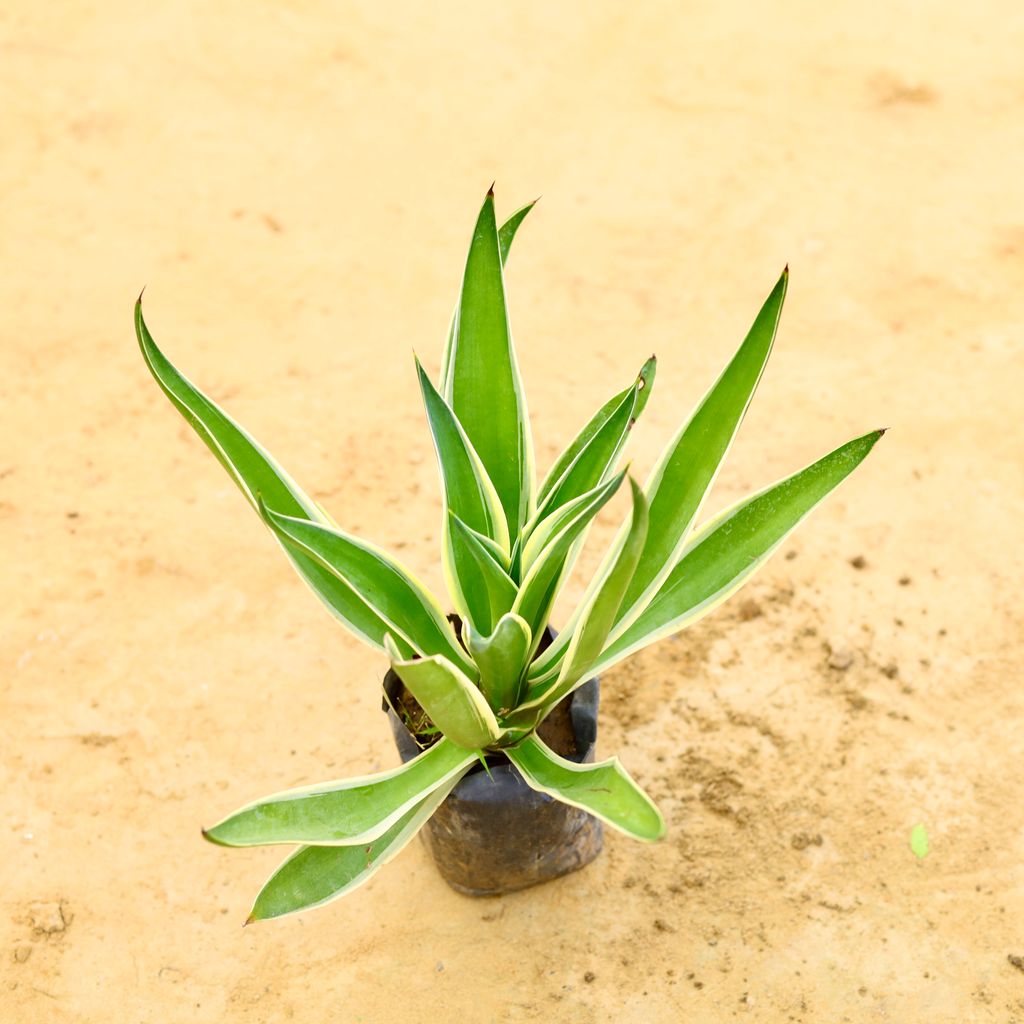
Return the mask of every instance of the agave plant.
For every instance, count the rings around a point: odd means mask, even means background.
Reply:
[[[515,235],[532,203],[497,227],[492,190],[479,212],[436,386],[417,360],[416,369],[440,469],[443,500],[442,545],[445,580],[456,616],[447,616],[441,603],[393,556],[339,528],[250,435],[175,369],[155,343],[136,304],[135,325],[145,361],[162,390],[217,457],[316,596],[357,637],[386,654],[395,673],[428,716],[437,740],[396,770],[282,792],[246,805],[203,833],[208,840],[230,847],[288,843],[298,847],[260,891],[250,921],[321,905],[358,887],[407,844],[477,760],[508,757],[531,787],[588,812],[634,839],[654,842],[666,833],[662,815],[616,758],[584,765],[560,757],[538,737],[538,725],[573,690],[631,654],[696,622],[741,587],[794,529],[866,456],[883,432],[873,430],[696,526],[700,509],[741,422],[772,348],[789,278],[784,270],[728,366],[668,444],[643,488],[630,478],[631,511],[570,618],[549,646],[541,646],[555,599],[572,570],[589,526],[626,479],[616,466],[630,430],[648,402],[655,377],[654,357],[584,425],[537,486],[530,424],[509,324],[503,268]]]

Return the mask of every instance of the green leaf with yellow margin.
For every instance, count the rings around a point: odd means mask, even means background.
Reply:
[[[480,686],[490,706],[497,715],[506,714],[517,705],[532,643],[532,634],[528,623],[517,614],[509,613],[502,616],[489,636],[480,636],[467,624],[463,629],[463,637],[480,674]]]
[[[618,623],[628,625],[647,605],[677,561],[703,502],[728,452],[762,374],[773,344],[788,284],[787,268],[761,309],[740,348],[689,419],[666,448],[644,489],[650,506],[649,528],[645,547],[619,612]]]
[[[523,618],[530,627],[533,638],[533,646],[536,647],[547,623],[556,590],[562,577],[569,552],[600,510],[615,493],[625,476],[624,470],[607,482],[594,488],[570,504],[571,514],[537,555],[523,581],[512,610]]]
[[[578,615],[573,616],[570,627],[558,635],[570,637],[554,684],[530,686],[524,701],[516,710],[510,721],[517,725],[523,724],[521,720],[532,713],[534,722],[540,721],[561,699],[590,677],[592,668],[603,650],[624,594],[633,574],[643,548],[648,526],[648,506],[640,488],[631,477],[632,513],[628,529],[620,541],[610,552],[581,601]]]
[[[513,239],[526,216],[536,204],[535,199],[514,212],[502,225],[498,232],[499,249],[502,265],[506,265]],[[448,386],[454,354],[454,343],[459,306],[458,302],[452,315],[442,359],[439,389],[442,394],[451,395]]]
[[[443,737],[412,760],[395,769],[384,772],[287,790],[258,800],[239,809],[203,833],[208,840],[220,845],[236,847],[283,844],[329,845],[344,846],[371,842],[387,832],[437,788],[458,777],[477,759],[476,755]]]
[[[470,678],[445,657],[435,656],[408,660],[402,659],[389,637],[385,641],[392,668],[416,700],[448,740],[467,751],[478,751],[487,747],[499,738],[501,730],[483,694]]]
[[[614,635],[592,671],[602,672],[629,655],[694,623],[736,592],[765,562],[797,525],[841,483],[861,463],[885,431],[878,430],[851,441],[797,473],[735,504],[707,523],[691,539],[655,597],[630,627]]]
[[[160,388],[225,469],[251,506],[258,511],[259,496],[280,513],[326,524],[331,522],[323,511],[246,431],[205,394],[182,375],[157,346],[144,321],[140,298],[135,307],[135,328],[144,360]],[[282,544],[290,561],[303,580],[343,624],[360,639],[379,649],[383,649],[383,636],[392,626],[357,592],[314,559]],[[401,641],[410,655],[417,651],[403,635]]]
[[[261,498],[260,507],[264,519],[281,541],[292,553],[312,558],[350,587],[390,626],[393,634],[401,637],[421,655],[443,654],[465,671],[472,672],[474,668],[455,638],[453,631],[437,601],[405,567],[375,546],[327,525],[280,514],[266,507]],[[331,601],[335,594],[331,592],[325,596]]]
[[[502,261],[492,191],[488,192],[477,220],[464,273],[455,330],[446,398],[493,482],[512,536],[518,533],[531,511],[534,482],[533,445],[525,399],[508,319]]]
[[[383,835],[366,843],[347,846],[302,846],[284,861],[259,892],[246,924],[321,907],[351,892],[367,882],[411,841],[460,780],[460,776],[456,776],[436,789],[408,812]]]
[[[652,842],[662,838],[666,831],[665,823],[655,804],[623,768],[617,757],[595,764],[580,764],[561,757],[549,748],[534,734],[515,747],[507,748],[505,752],[531,788],[589,812],[616,829],[635,839]]]
[[[453,513],[449,513],[448,541],[454,578],[449,579],[449,586],[463,619],[480,633],[488,634],[501,617],[513,606],[517,593],[516,585],[485,542]]]

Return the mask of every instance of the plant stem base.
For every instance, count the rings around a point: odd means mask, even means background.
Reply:
[[[594,816],[531,789],[508,759],[501,756],[488,759],[488,772],[480,766],[468,772],[428,822],[421,834],[444,880],[459,893],[476,896],[496,895],[521,890],[579,870],[597,857],[603,846],[602,825]],[[566,698],[563,711],[570,724],[574,748],[557,751],[580,764],[594,759],[600,681],[592,679]],[[403,761],[407,761],[421,752],[418,743],[388,704],[395,706],[403,684],[389,671],[384,684],[389,700],[385,702],[392,731]]]

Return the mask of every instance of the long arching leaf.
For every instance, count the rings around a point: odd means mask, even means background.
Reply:
[[[440,470],[445,509],[455,514],[470,528],[494,540],[502,550],[509,551],[509,535],[500,500],[492,482],[472,443],[450,407],[435,388],[417,358],[416,368]]]
[[[523,581],[512,610],[526,621],[531,629],[534,647],[538,644],[546,624],[559,582],[562,578],[569,552],[600,510],[615,493],[625,476],[624,470],[605,483],[594,488],[571,504],[572,514],[537,555]]]
[[[279,917],[323,906],[363,885],[408,844],[458,783],[460,776],[456,776],[438,788],[404,815],[386,832],[375,840],[351,846],[303,846],[290,855],[279,867],[259,892],[247,923]]]
[[[479,214],[466,264],[454,334],[450,376],[447,381],[446,397],[492,480],[504,510],[510,533],[516,535],[526,519],[532,505],[534,481],[533,447],[525,400],[509,324],[499,239],[495,218],[493,190],[489,192]]]
[[[653,355],[641,369],[634,383],[605,405],[583,429],[553,466],[541,489],[537,512],[523,532],[528,536],[562,506],[607,479],[628,437],[629,432],[649,400],[656,372],[656,360]]]
[[[666,829],[662,816],[653,802],[627,773],[617,758],[594,764],[581,764],[564,759],[552,751],[535,735],[531,735],[516,747],[507,749],[507,755],[531,787],[560,801],[586,810],[613,827],[636,839],[648,842],[656,841],[665,835]]]
[[[625,533],[612,549],[581,601],[578,614],[573,616],[568,626],[558,635],[568,637],[557,677],[550,685],[532,686],[517,711],[518,716],[535,711],[537,722],[566,695],[592,674],[591,669],[604,648],[624,594],[633,574],[643,548],[648,526],[648,507],[642,491],[630,477],[633,507],[629,525]],[[515,724],[521,724],[514,715]]]
[[[135,307],[135,328],[144,360],[161,389],[219,461],[253,508],[258,510],[258,495],[281,513],[325,524],[330,521],[320,508],[246,431],[176,369],[157,346],[144,321],[140,298]],[[355,590],[339,580],[316,560],[282,545],[293,566],[310,588],[358,638],[381,649],[388,624]],[[416,649],[409,647],[409,655]]]
[[[520,226],[538,200],[534,200],[517,210],[503,223],[498,232],[499,248],[502,264],[506,266],[511,245]],[[450,394],[448,387],[454,353],[454,343],[459,306],[458,302],[451,319],[442,359],[439,389],[442,394]]]
[[[295,553],[312,558],[350,587],[391,626],[390,633],[400,635],[420,655],[444,655],[468,673],[473,670],[437,601],[415,577],[396,560],[375,546],[330,526],[280,514],[266,507],[261,498],[260,508],[265,520],[285,546]]]
[[[519,555],[520,568],[525,581],[533,567],[549,548],[555,538],[561,534],[567,524],[576,520],[581,509],[587,508],[595,496],[602,491],[606,482],[601,482],[555,510],[540,523],[523,547]],[[621,481],[624,471],[615,478]]]
[[[476,758],[476,754],[465,750],[443,737],[414,759],[391,771],[283,791],[246,805],[203,833],[210,842],[232,847],[283,844],[333,845],[344,846],[370,842],[386,833],[410,810],[440,786],[459,776]]]
[[[484,539],[460,520],[454,513],[449,513],[448,532],[446,541],[452,573],[448,580],[449,589],[463,619],[481,633],[488,634],[501,617],[512,608],[517,592],[517,587]]]
[[[694,535],[660,589],[643,613],[624,631],[613,633],[611,642],[592,671],[603,671],[632,653],[686,627],[708,613],[742,586],[765,562],[796,526],[858,466],[885,431],[878,430],[853,440],[800,471],[739,502],[709,522]]]
[[[772,347],[788,283],[787,268],[765,302],[741,347],[692,415],[665,450],[644,489],[650,506],[650,523],[645,547],[620,609],[618,621],[627,624],[639,615],[674,565],[733,440],[761,376]]]

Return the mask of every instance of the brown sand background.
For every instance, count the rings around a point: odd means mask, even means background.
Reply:
[[[110,3],[8,4],[0,15],[0,465],[1,1019],[6,1022],[773,1021],[1024,1021],[1024,905],[1023,699],[1020,686],[1021,344],[1024,298],[1024,10],[1018,2],[506,4]],[[241,419],[347,527],[393,549],[438,588],[438,485],[412,370],[413,347],[435,371],[474,214],[492,177],[504,212],[543,192],[515,247],[508,286],[543,469],[589,413],[657,351],[660,377],[631,449],[639,476],[733,350],[785,261],[794,272],[779,345],[708,511],[879,424],[893,428],[873,456],[736,601],[606,678],[601,739],[659,799],[672,829],[653,849],[612,834],[594,867],[542,889],[482,902],[450,893],[417,843],[359,893],[318,913],[244,930],[239,926],[279,850],[227,851],[203,844],[198,827],[258,794],[396,763],[378,700],[382,659],[346,636],[302,587],[223,473],[155,388],[134,347],[130,305],[144,283],[151,328],[173,359]],[[908,848],[915,823],[930,832],[932,853],[920,862]],[[617,517],[607,516],[584,560],[592,566]]]

